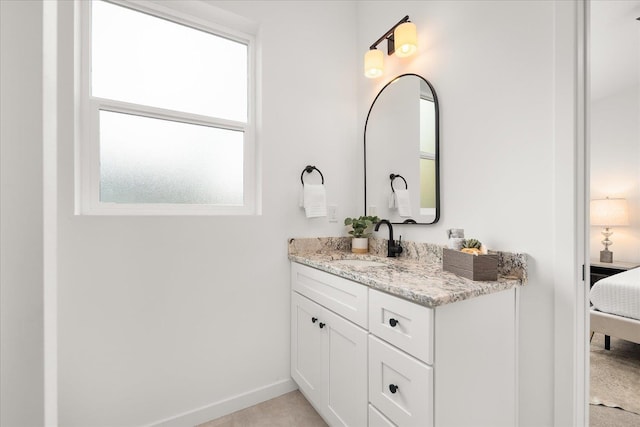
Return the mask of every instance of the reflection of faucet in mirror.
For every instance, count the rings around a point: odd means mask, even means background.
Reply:
[[[388,253],[387,257],[395,257],[401,253],[402,253],[403,249],[401,245],[401,235],[398,242],[395,241],[393,235],[393,228],[391,222],[385,219],[381,219],[376,225],[374,230],[378,231],[381,224],[385,223],[388,227],[389,232],[388,247]]]

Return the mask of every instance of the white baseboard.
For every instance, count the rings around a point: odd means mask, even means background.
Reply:
[[[161,420],[151,423],[145,427],[192,427],[197,425],[229,414],[249,407],[265,401],[282,395],[298,388],[293,380],[289,378],[238,395],[189,411]]]

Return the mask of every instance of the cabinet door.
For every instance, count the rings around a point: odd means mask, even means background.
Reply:
[[[298,385],[300,389],[317,408],[323,406],[324,402],[322,371],[323,367],[322,358],[322,331],[319,326],[323,310],[321,306],[292,291],[291,336],[291,375]]]
[[[330,426],[346,426],[359,427],[367,425],[367,388],[367,332],[354,324],[325,309],[322,317],[327,326],[323,330],[324,347],[325,353],[324,360],[327,385],[326,394],[327,407],[326,418]]]

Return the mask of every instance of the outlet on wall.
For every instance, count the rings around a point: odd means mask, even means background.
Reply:
[[[329,205],[328,204],[327,209],[328,222],[332,223],[336,223],[338,222],[337,213],[337,206],[335,205]]]

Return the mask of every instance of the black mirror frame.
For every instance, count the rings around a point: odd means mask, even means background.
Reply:
[[[402,77],[410,76],[414,76],[419,78],[427,84],[432,92],[435,105],[435,155],[436,159],[435,166],[435,190],[436,212],[434,220],[428,223],[419,223],[412,219],[408,219],[400,223],[393,223],[394,225],[398,224],[415,225],[431,225],[437,223],[440,218],[440,164],[439,135],[439,101],[435,90],[432,84],[426,78],[414,73],[406,73],[397,76],[388,82],[378,93],[374,99],[369,109],[366,119],[364,129],[364,215],[367,215],[367,127],[371,113],[378,99],[387,87]]]

